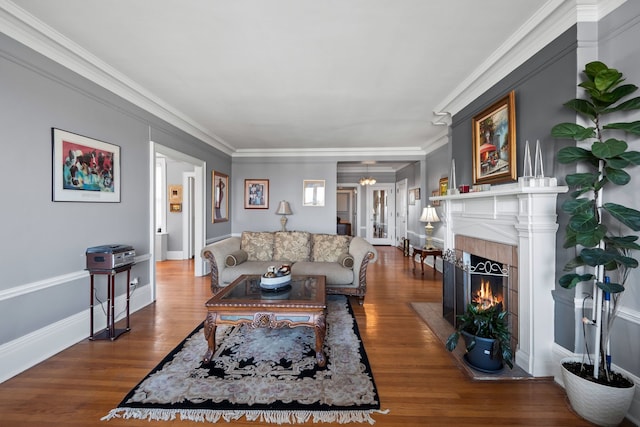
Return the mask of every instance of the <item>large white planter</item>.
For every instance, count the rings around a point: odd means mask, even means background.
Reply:
[[[561,361],[561,369],[565,387],[571,406],[580,416],[593,423],[599,426],[610,427],[618,426],[623,420],[630,406],[634,396],[635,390],[635,386],[628,388],[621,388],[606,386],[589,381],[573,374],[563,367],[564,362],[579,362],[579,359],[571,358],[566,358]]]

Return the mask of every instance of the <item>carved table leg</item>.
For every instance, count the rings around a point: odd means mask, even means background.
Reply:
[[[215,335],[217,326],[215,322],[216,320],[216,313],[209,312],[206,317],[204,324],[204,334],[205,338],[208,342],[208,349],[206,353],[203,358],[203,363],[209,363],[214,354],[216,344],[215,339]]]
[[[322,368],[326,366],[326,358],[323,352],[323,345],[325,337],[326,332],[325,313],[322,313],[318,318],[314,327],[316,338],[316,354],[317,362],[318,366]]]

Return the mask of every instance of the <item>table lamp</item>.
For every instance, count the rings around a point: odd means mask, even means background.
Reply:
[[[287,215],[292,215],[292,210],[291,212],[290,206],[288,202],[283,200],[284,201],[280,201],[279,205],[275,213],[282,216],[280,221],[282,227],[281,231],[286,231]]]
[[[419,220],[421,222],[426,222],[425,230],[427,238],[425,246],[425,249],[433,249],[432,240],[433,225],[431,223],[440,221],[435,208],[429,205],[423,209],[422,214]]]

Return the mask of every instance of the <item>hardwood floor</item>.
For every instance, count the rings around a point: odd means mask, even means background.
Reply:
[[[434,279],[430,267],[422,277],[419,269],[413,273],[410,259],[396,248],[379,247],[379,259],[368,268],[368,292],[363,307],[353,301],[358,323],[374,374],[383,409],[390,409],[389,415],[374,415],[378,426],[441,426],[480,425],[503,426],[591,426],[571,411],[562,388],[550,381],[500,382],[496,381],[472,382],[457,366],[455,361],[408,304],[413,301],[439,301],[441,297],[441,274]],[[158,264],[157,302],[133,314],[131,318],[132,330],[114,342],[85,340],[0,385],[0,426],[150,426],[149,421],[116,419],[106,422],[100,421],[162,358],[205,318],[204,303],[210,295],[208,278],[192,278],[192,262],[165,261]],[[177,421],[151,423],[153,425],[203,425],[197,422]],[[233,422],[239,426],[255,426],[259,423]]]

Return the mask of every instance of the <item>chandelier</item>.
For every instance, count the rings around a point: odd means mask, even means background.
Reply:
[[[359,180],[359,184],[362,186],[373,185],[377,182],[376,179],[371,176],[369,174],[368,168],[369,169],[368,164],[367,166],[367,175],[369,175],[368,177],[363,177]]]

